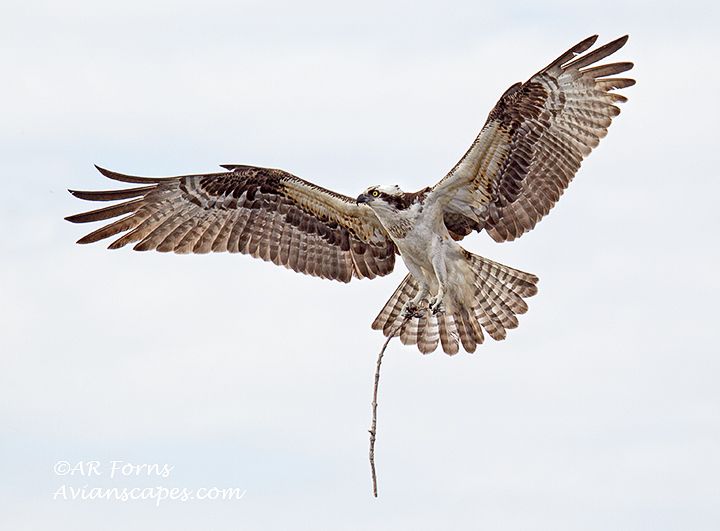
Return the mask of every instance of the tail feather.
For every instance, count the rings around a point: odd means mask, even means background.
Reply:
[[[522,272],[474,255],[470,255],[471,262],[478,265],[478,300],[487,301],[486,305],[480,304],[488,317],[493,318],[501,330],[497,330],[498,337],[491,336],[496,339],[506,337],[506,329],[512,329],[517,327],[519,323],[516,315],[525,313],[528,308],[527,303],[521,298],[531,296],[537,293],[537,277],[528,273]]]
[[[440,344],[445,353],[452,355],[459,351],[460,345],[468,352],[475,352],[477,345],[484,343],[484,332],[497,341],[504,339],[508,330],[518,327],[517,315],[527,312],[528,306],[524,299],[537,293],[538,278],[532,274],[517,270],[467,252],[465,256],[469,263],[473,276],[473,295],[466,300],[458,301],[451,305],[452,312],[433,314],[426,307],[419,316],[407,318],[401,314],[406,304],[415,297],[419,290],[419,284],[411,275],[407,275],[385,305],[372,324],[373,329],[382,330],[385,336],[399,336],[404,345],[416,345],[423,354],[433,352]]]
[[[464,349],[469,353],[473,353],[477,346],[477,342],[474,329],[471,322],[475,320],[474,315],[472,317],[466,307],[462,307],[455,316],[458,317],[458,326],[460,334],[460,339]]]
[[[478,306],[474,309],[479,321],[490,337],[497,341],[504,339],[506,336],[506,332],[505,328],[502,324],[501,318],[497,314],[491,302],[485,297],[486,293],[480,292],[480,296],[477,301]]]
[[[479,321],[475,315],[474,310],[470,315],[470,324],[473,329],[475,339],[477,344],[482,344],[484,341],[484,335],[482,327]]]
[[[448,315],[444,313],[441,313],[436,316],[439,326],[440,339],[442,346],[444,352],[450,355],[454,355],[459,351],[458,340],[459,335],[452,315]]]
[[[440,336],[437,318],[428,312],[423,312],[422,316],[419,319],[419,327],[421,332],[418,336],[417,345],[422,354],[433,352],[437,347],[440,340]]]
[[[478,299],[486,301],[490,309],[491,314],[499,325],[506,329],[516,328],[519,325],[516,316],[517,311],[513,311],[512,302],[508,294],[513,292],[499,284],[493,283],[491,279],[483,285],[478,291]],[[516,308],[521,309],[521,307],[515,305]]]
[[[382,330],[385,336],[389,336],[392,329],[404,305],[414,294],[418,288],[417,284],[409,273],[403,280],[373,322],[371,326],[373,330]]]
[[[422,332],[420,325],[420,318],[415,318],[409,320],[402,328],[400,334],[400,338],[403,344],[417,344],[419,338]]]
[[[513,287],[513,291],[518,295],[522,297],[529,297],[537,294],[537,285],[538,279],[535,275],[511,268],[502,264],[497,263],[475,255],[471,255],[471,260],[476,263],[480,262],[482,268],[486,268],[491,276],[504,285]]]
[[[505,266],[488,261],[489,263],[482,262],[477,269],[476,286],[480,291],[484,291],[486,297],[496,298],[503,302],[506,308],[513,314],[521,314],[526,312],[528,308],[527,304],[522,298],[534,295],[537,291],[537,287],[524,278],[512,276],[512,273],[507,273],[502,270]],[[534,281],[537,282],[536,276]]]

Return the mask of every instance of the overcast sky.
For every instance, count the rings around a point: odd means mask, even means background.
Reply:
[[[710,2],[549,2],[532,7],[506,2],[366,2],[180,1],[66,2],[4,0],[0,20],[1,295],[0,454],[0,523],[3,529],[113,530],[288,529],[717,530],[720,526],[720,365],[717,299],[720,294],[718,135],[718,8]],[[378,182],[414,190],[438,181],[467,148],[500,94],[513,82],[524,80],[577,41],[595,32],[603,42],[629,32],[632,38],[616,58],[636,62],[628,104],[551,215],[516,243],[498,245],[483,233],[464,240],[467,249],[540,276],[540,291],[506,341],[482,344],[475,354],[421,356],[414,348],[391,342],[383,369],[377,454],[381,499],[371,499],[367,445],[373,370],[382,336],[368,326],[406,272],[402,262],[390,277],[342,285],[305,276],[241,255],[176,256],[73,244],[86,230],[61,219],[88,207],[64,190],[108,187],[92,163],[130,174],[161,175],[214,171],[220,163],[246,163],[280,168],[351,196]],[[241,487],[247,494],[239,501],[129,502],[52,500],[62,484],[78,487]],[[53,473],[54,462],[93,460],[172,464],[175,471],[166,479],[66,478]]]

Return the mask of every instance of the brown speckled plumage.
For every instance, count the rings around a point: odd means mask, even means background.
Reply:
[[[466,352],[472,353],[484,340],[483,328],[495,341],[506,338],[506,330],[518,327],[517,316],[526,312],[529,308],[523,299],[536,294],[538,278],[534,275],[517,270],[467,252],[466,256],[476,274],[474,287],[476,304],[471,307],[463,307],[453,313],[433,314],[427,311],[411,319],[397,334],[405,345],[416,345],[423,354],[436,350],[439,341],[444,351],[451,355],[457,353],[461,344]],[[417,294],[418,282],[408,274],[371,325],[373,329],[380,330],[387,336],[405,319],[402,313],[403,306]]]
[[[98,168],[109,179],[139,185],[132,188],[108,191],[70,191],[79,199],[120,203],[66,218],[75,223],[109,222],[77,241],[85,244],[117,236],[109,248],[113,249],[133,244],[135,250],[183,253],[231,252],[247,254],[316,277],[348,282],[353,278],[372,278],[392,272],[399,249],[410,271],[371,326],[389,336],[404,319],[403,311],[413,315],[396,333],[404,344],[414,345],[425,354],[441,347],[445,353],[473,352],[487,335],[496,340],[504,339],[508,330],[518,326],[517,315],[527,312],[526,298],[536,294],[538,277],[466,252],[455,242],[483,228],[496,242],[510,241],[532,229],[552,208],[578,170],[583,159],[598,145],[626,98],[614,91],[634,85],[634,80],[615,76],[633,68],[628,62],[595,65],[621,48],[627,40],[625,36],[589,52],[597,35],[578,43],[524,83],[515,83],[501,96],[473,144],[451,171],[433,187],[407,194],[395,187],[373,187],[355,200],[313,184],[281,170],[241,165],[225,165],[226,172],[161,178],[133,177]],[[450,308],[444,312],[437,301]]]
[[[513,240],[531,229],[553,207],[579,168],[582,161],[606,134],[612,120],[620,111],[616,104],[627,100],[613,91],[635,85],[632,79],[611,77],[631,69],[633,63],[621,62],[588,68],[593,64],[616,52],[627,42],[627,36],[615,40],[585,55],[577,56],[586,51],[596,42],[597,35],[578,43],[525,83],[516,83],[505,92],[488,116],[487,122],[473,144],[461,160],[434,189],[443,188],[453,197],[447,201],[446,219],[450,232],[460,235],[484,229],[498,242]]]
[[[134,198],[118,205],[68,217],[69,222],[84,222],[106,220],[129,214],[80,239],[77,243],[91,243],[127,232],[109,245],[112,250],[135,242],[134,250],[154,250],[179,253],[240,252],[314,276],[347,282],[354,278],[371,278],[391,272],[394,266],[396,249],[379,224],[350,198],[323,189],[280,170],[235,165],[228,173],[160,178],[144,178],[127,176],[98,168],[109,179],[152,185],[117,192],[94,192],[70,191],[78,198],[99,201]]]

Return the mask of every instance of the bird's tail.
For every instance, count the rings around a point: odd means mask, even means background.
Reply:
[[[422,301],[417,316],[405,320],[402,310],[407,302],[413,299],[420,289],[418,283],[409,273],[390,298],[372,324],[373,329],[382,330],[385,336],[399,336],[403,344],[416,345],[423,354],[433,352],[440,343],[444,352],[450,355],[458,353],[460,342],[466,352],[474,352],[477,345],[484,342],[483,330],[496,341],[506,338],[506,331],[518,326],[517,315],[525,313],[528,307],[524,299],[537,293],[537,276],[523,272],[465,251],[469,285],[459,291],[463,294],[447,293],[446,298],[454,298],[446,305],[447,311],[434,314],[428,309],[428,301]]]

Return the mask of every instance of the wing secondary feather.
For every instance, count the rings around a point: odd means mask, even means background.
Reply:
[[[390,273],[394,266],[396,248],[370,209],[359,206],[351,198],[325,189],[280,170],[228,164],[229,172],[161,178],[127,176],[98,167],[99,171],[109,179],[143,185],[135,188],[107,191],[69,191],[77,198],[94,201],[124,201],[117,204],[65,218],[73,223],[113,220],[80,239],[77,243],[90,243],[120,235],[108,248],[115,249],[133,243],[135,250],[183,253],[236,252],[247,254],[309,275],[346,282],[354,278],[372,278]]]
[[[428,199],[443,202],[445,222],[452,235],[463,236],[484,229],[498,242],[513,240],[531,229],[555,204],[578,170],[582,161],[606,134],[612,120],[620,111],[616,104],[626,101],[625,97],[612,91],[632,86],[635,80],[615,76],[631,69],[632,63],[620,62],[595,66],[597,62],[613,54],[627,42],[627,35],[583,55],[596,42],[596,35],[578,43],[525,83],[512,85],[502,96],[491,112],[482,130],[470,148],[458,163],[434,188]]]

